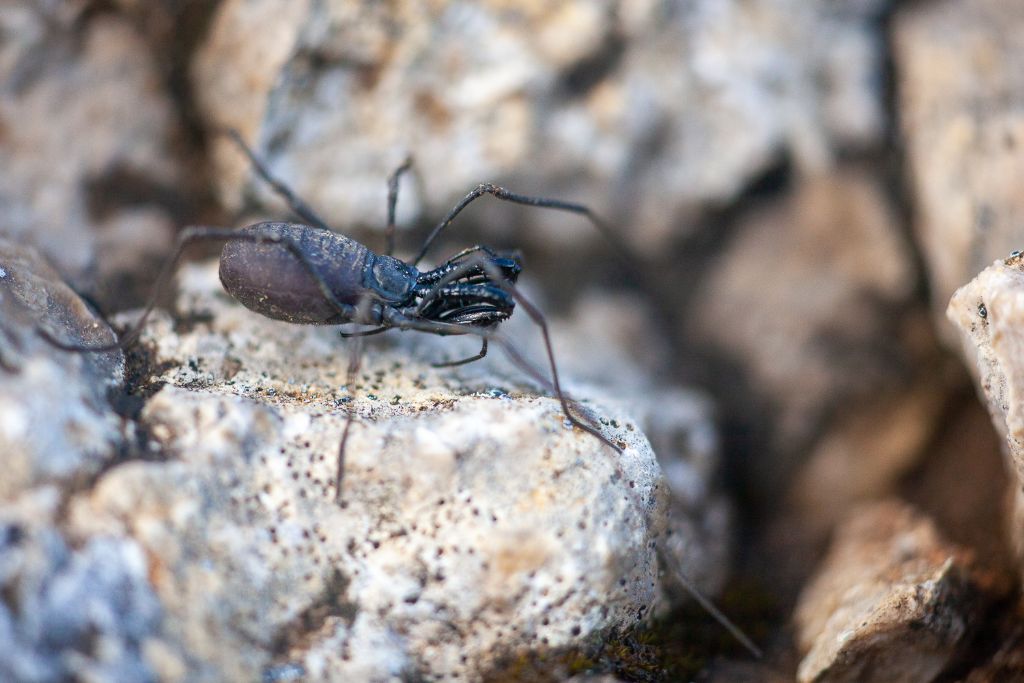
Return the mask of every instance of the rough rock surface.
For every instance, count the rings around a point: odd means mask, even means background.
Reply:
[[[153,681],[155,671],[149,662],[161,622],[161,605],[149,581],[146,558],[139,545],[130,539],[96,535],[74,548],[55,528],[60,493],[53,487],[41,487],[15,501],[0,501],[0,588],[4,597],[0,604],[0,679],[13,682],[79,680],[102,681]]]
[[[1012,544],[1020,558],[1024,553],[1024,501],[1020,492],[1024,479],[1024,368],[1022,349],[1024,340],[1024,257],[1017,255],[993,263],[969,283],[957,290],[949,304],[947,315],[962,333],[964,353],[969,367],[974,371],[996,429],[1005,438],[1017,484],[1016,489],[1015,516],[1010,533]]]
[[[1024,157],[1019,150],[1024,142],[1024,74],[1017,66],[1024,58],[1024,5],[1013,0],[943,0],[911,4],[899,12],[893,30],[895,64],[899,79],[899,111],[913,184],[913,201],[917,210],[916,229],[928,266],[935,312],[943,311],[952,292],[992,260],[1024,246],[1024,230],[1019,219],[1024,207]]]
[[[165,316],[155,318],[142,339],[154,368],[163,368],[138,419],[156,459],[130,461],[107,471],[92,488],[75,496],[67,505],[68,535],[77,542],[107,536],[138,544],[164,619],[142,650],[147,665],[161,676],[204,680],[302,675],[333,680],[374,680],[406,675],[478,677],[503,656],[530,649],[575,644],[597,631],[636,624],[652,611],[661,597],[655,544],[668,528],[668,488],[641,428],[619,409],[583,402],[601,422],[604,433],[626,448],[620,457],[589,435],[567,427],[556,400],[521,391],[524,375],[484,363],[455,369],[431,369],[426,361],[459,355],[445,338],[399,334],[367,348],[355,392],[345,390],[347,351],[333,330],[292,326],[263,319],[226,298],[210,264],[183,272],[185,327],[174,328]],[[348,410],[357,415],[346,451],[345,507],[334,503],[335,457]],[[708,582],[715,573],[688,556],[687,570]],[[697,537],[676,547],[707,559]]]
[[[35,334],[35,327],[40,324],[69,343],[104,344],[114,340],[111,329],[88,309],[34,249],[0,238],[0,420],[0,451],[3,455],[3,475],[0,479],[0,501],[8,501],[24,490],[49,483],[69,485],[95,474],[115,458],[123,442],[121,419],[111,410],[106,397],[107,390],[119,386],[124,366],[120,352],[81,355],[58,350]]]
[[[78,288],[108,281],[116,274],[138,267],[143,256],[162,252],[168,245],[173,226],[163,201],[179,181],[169,141],[173,128],[173,108],[146,47],[127,21],[108,12],[86,17],[86,3],[8,0],[0,13],[0,168],[0,211],[3,235],[35,244]]]
[[[479,181],[502,181],[523,191],[582,200],[613,219],[628,217],[631,239],[655,249],[688,210],[731,198],[788,152],[803,169],[829,166],[837,150],[876,142],[882,129],[876,2],[808,3],[792,0],[748,2],[565,2],[550,6],[455,2],[292,2],[286,10],[271,4],[231,0],[222,4],[192,70],[195,89],[209,126],[235,126],[268,157],[273,167],[337,225],[382,227],[386,176],[410,150],[422,171],[419,188],[410,187],[403,210],[438,215]],[[215,149],[219,178],[229,204],[235,204],[250,168],[224,140]],[[552,228],[565,220],[537,213],[524,221]]]
[[[804,590],[795,614],[799,645],[806,654],[798,669],[799,681],[928,681],[934,679],[956,656],[957,648],[965,642],[977,617],[978,591],[972,580],[970,558],[940,538],[932,523],[901,502],[887,501],[857,508],[838,530],[832,547],[816,576]]]
[[[688,387],[671,384],[663,378],[671,377],[672,353],[652,329],[653,311],[635,296],[599,290],[579,293],[572,308],[553,325],[552,336],[561,374],[571,378],[575,389],[585,394],[603,395],[601,400],[619,406],[635,420],[653,447],[667,483],[669,494],[669,527],[663,548],[676,560],[677,566],[706,593],[714,594],[726,581],[732,553],[732,505],[721,489],[721,447],[714,407],[707,396]],[[542,358],[541,337],[526,316],[517,315],[505,325],[520,348],[529,349],[533,358]]]
[[[81,355],[57,349],[35,334],[39,324],[67,342],[90,344],[111,343],[114,334],[59,278],[56,273],[32,248],[0,239],[0,450],[3,472],[0,478],[0,644],[0,679],[5,681],[120,680],[152,680],[153,672],[142,651],[159,628],[161,607],[149,583],[145,558],[139,546],[129,539],[100,534],[72,543],[57,525],[69,496],[86,487],[123,454],[130,429],[111,408],[106,393],[119,390],[124,362],[120,352]]]

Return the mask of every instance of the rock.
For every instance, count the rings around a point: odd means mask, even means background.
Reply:
[[[978,616],[979,592],[973,578],[970,559],[963,552],[941,540],[931,521],[901,503],[892,500],[864,506],[853,511],[847,521],[838,529],[831,550],[813,580],[805,588],[795,614],[799,647],[806,654],[797,671],[799,681],[930,681],[940,674],[966,642]]]
[[[993,263],[970,282],[957,290],[949,304],[947,315],[961,332],[965,357],[968,365],[974,373],[996,429],[1005,440],[1016,483],[1015,518],[1011,525],[1011,543],[1019,558],[1024,557],[1024,506],[1021,499],[1021,485],[1024,480],[1024,400],[1021,393],[1024,380],[1024,366],[1020,360],[1024,326],[1024,257],[1018,254]]]
[[[4,453],[4,476],[0,478],[0,502],[8,501],[25,490],[45,484],[71,485],[86,480],[117,458],[125,440],[121,420],[107,403],[107,390],[117,390],[123,377],[123,358],[120,352],[97,354],[72,353],[55,348],[35,333],[39,325],[64,342],[82,344],[106,344],[115,340],[112,332],[59,277],[33,248],[0,238],[0,378],[0,452]]]
[[[1024,76],[1016,66],[1024,57],[1024,6],[1012,0],[943,1],[908,5],[900,9],[893,24],[894,61],[899,79],[898,92],[900,123],[906,142],[916,216],[916,232],[927,262],[933,306],[941,314],[954,290],[994,259],[1024,245],[1024,231],[1018,218],[1024,208],[1021,179],[1024,175],[1024,158],[1019,149],[1024,139]],[[942,320],[942,331],[952,333]]]
[[[575,199],[628,225],[630,240],[653,253],[685,217],[704,205],[725,203],[789,152],[805,170],[830,166],[839,150],[877,144],[884,126],[879,88],[879,2],[844,2],[821,6],[789,0],[754,2],[561,3],[556,7],[454,2],[384,6],[371,2],[290,3],[288,9],[232,0],[222,4],[193,66],[193,84],[209,128],[237,127],[312,206],[321,208],[332,223],[351,229],[384,226],[385,176],[411,151],[422,171],[418,188],[410,182],[400,209],[406,216],[439,216],[478,182],[498,180],[524,192]],[[506,207],[491,220],[521,234],[527,226],[542,226],[546,240],[563,245],[592,238],[591,233],[569,227],[557,212],[517,212]],[[216,171],[227,204],[236,207],[250,168],[227,140],[214,144]]]
[[[41,487],[12,505],[0,501],[0,621],[0,678],[6,681],[60,681],[69,679],[99,681],[156,681],[156,671],[149,663],[161,623],[161,607],[147,576],[147,559],[137,543],[121,538],[97,535],[74,549],[54,528],[60,497],[55,487]]]
[[[572,378],[572,390],[587,394],[608,393],[604,400],[629,413],[652,444],[666,481],[669,495],[669,529],[662,548],[703,592],[713,595],[723,587],[731,566],[733,514],[731,503],[721,488],[721,447],[714,406],[708,396],[691,388],[670,383],[672,354],[656,331],[654,312],[637,296],[600,291],[580,293],[571,310],[554,324],[553,341],[562,374]],[[506,323],[519,344],[531,349],[533,357],[542,357],[538,334],[527,325],[523,316]]]
[[[1001,447],[1003,440],[996,432],[985,408],[976,398],[971,386],[946,411],[941,428],[933,437],[926,456],[916,470],[906,476],[899,489],[901,496],[932,519],[945,538],[972,551],[978,566],[1004,577],[1008,587],[1016,584],[1015,562],[1008,544],[1008,534],[1014,478],[1008,468]]]
[[[0,155],[0,209],[5,237],[34,244],[79,288],[91,287],[128,272],[140,271],[147,255],[161,254],[168,248],[173,227],[167,205],[180,179],[169,139],[174,128],[173,107],[146,48],[127,22],[112,13],[83,13],[86,2],[48,3],[16,0],[6,3],[0,21],[4,45],[0,54]]]
[[[934,414],[936,406],[929,394],[933,380],[913,389],[921,359],[934,366],[936,348],[923,316],[913,310],[915,271],[891,210],[875,181],[855,169],[835,173],[802,179],[792,196],[754,212],[736,226],[736,234],[693,295],[693,309],[683,324],[683,333],[709,352],[716,371],[708,375],[730,421],[755,435],[758,454],[747,463],[759,497],[776,501],[802,459],[817,449],[820,458],[842,462],[839,486],[850,481],[849,471],[865,466],[859,446],[871,440],[884,443],[885,470],[906,471],[922,437],[905,435],[895,430],[885,437],[875,427],[879,395],[889,395],[888,406],[903,405],[909,422]],[[883,479],[891,475],[862,474],[857,477]],[[724,365],[736,368],[730,375],[721,369]]]
[[[67,501],[125,454],[131,431],[107,402],[107,393],[121,391],[125,363],[120,351],[85,355],[55,348],[35,332],[40,326],[65,343],[107,344],[115,340],[112,331],[68,287],[32,247],[0,238],[0,444],[4,471],[0,481],[0,643],[0,679],[5,681],[122,680],[155,680],[157,670],[150,666],[161,621],[161,606],[149,583],[147,560],[137,542],[116,535],[98,534],[72,543],[60,527]]]
[[[348,351],[331,329],[291,326],[261,318],[223,296],[212,264],[184,269],[181,299],[187,325],[174,329],[166,315],[155,318],[142,339],[159,371],[139,421],[159,459],[137,460],[112,469],[68,506],[71,538],[119,537],[139,543],[164,614],[159,650],[190,678],[245,679],[299,675],[328,680],[360,680],[419,675],[477,678],[510,653],[573,645],[606,631],[643,622],[661,598],[655,545],[668,526],[668,488],[640,426],[611,402],[591,402],[576,384],[570,389],[624,451],[621,457],[587,433],[567,427],[557,401],[523,389],[524,374],[484,362],[453,369],[432,369],[426,361],[458,356],[447,338],[394,333],[367,348],[354,393],[344,388]],[[357,414],[346,449],[344,508],[334,502],[335,460],[349,409]],[[690,559],[705,582],[716,573]],[[698,558],[708,556],[697,537],[690,542]]]

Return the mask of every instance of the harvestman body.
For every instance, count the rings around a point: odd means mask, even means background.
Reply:
[[[361,337],[395,328],[441,335],[472,335],[482,338],[481,349],[475,356],[437,366],[461,365],[485,357],[489,341],[497,342],[517,365],[557,396],[567,420],[618,452],[622,449],[577,415],[583,412],[562,390],[546,324],[541,312],[514,286],[522,267],[515,256],[502,256],[481,245],[465,249],[436,268],[422,272],[416,267],[436,238],[468,204],[486,194],[517,203],[569,211],[586,216],[605,234],[611,233],[585,206],[561,201],[515,194],[495,185],[481,184],[465,196],[431,232],[412,263],[392,257],[399,176],[411,166],[409,160],[390,176],[388,197],[387,254],[376,254],[361,243],[331,230],[323,220],[285,185],[276,179],[234,130],[228,133],[250,160],[260,177],[282,196],[294,212],[308,224],[262,222],[238,230],[194,225],[183,230],[154,287],[154,292],[135,324],[114,344],[91,346],[64,343],[42,328],[38,332],[55,346],[69,351],[96,352],[125,348],[139,336],[160,292],[165,288],[186,248],[195,242],[224,241],[219,273],[225,290],[249,309],[274,319],[301,324],[334,324],[352,323],[374,326],[368,330],[340,333],[344,337]],[[542,331],[551,375],[550,381],[530,365],[513,345],[496,333],[496,326],[510,317],[519,303]],[[352,420],[350,411],[339,450],[335,494],[337,502],[342,502],[345,447]],[[348,371],[350,387],[360,364],[361,347],[357,341],[352,351]]]
[[[224,241],[220,262],[220,279],[226,291],[246,307],[269,318],[293,323],[332,325],[351,323],[374,326],[368,330],[340,333],[344,337],[356,337],[348,368],[348,386],[353,388],[361,357],[359,338],[395,328],[441,335],[472,335],[482,338],[481,349],[476,355],[453,362],[434,364],[439,367],[465,364],[485,357],[489,340],[498,343],[514,363],[557,396],[566,419],[619,453],[621,449],[591,424],[576,415],[583,410],[562,391],[546,322],[539,310],[514,285],[522,268],[516,256],[501,256],[484,246],[475,246],[459,252],[436,268],[422,272],[416,267],[436,238],[468,204],[487,194],[509,202],[571,212],[585,216],[621,250],[621,240],[585,206],[562,201],[516,194],[492,184],[480,184],[465,196],[432,231],[411,263],[393,258],[398,179],[411,166],[408,160],[388,178],[387,254],[377,254],[359,242],[331,230],[321,218],[285,185],[275,178],[235,131],[228,133],[249,158],[259,176],[273,188],[305,223],[261,222],[238,230],[203,226],[187,227],[179,236],[175,250],[158,277],[153,294],[135,324],[115,343],[87,347],[60,341],[42,327],[36,331],[57,348],[80,352],[100,352],[126,348],[137,338],[186,248],[195,242]],[[542,332],[551,377],[549,381],[527,361],[512,344],[497,334],[496,327],[511,316],[517,303],[521,305]],[[702,594],[678,569],[673,572],[699,603],[756,656],[761,656],[757,647]],[[346,445],[354,414],[349,410],[339,448],[334,499],[341,504]]]

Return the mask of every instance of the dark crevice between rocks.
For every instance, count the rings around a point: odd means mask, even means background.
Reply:
[[[151,444],[159,443],[152,435],[149,429],[139,418],[147,400],[163,386],[163,382],[156,382],[152,380],[175,365],[172,363],[155,363],[155,348],[136,342],[125,351],[125,380],[123,386],[110,388],[107,393],[107,399],[113,411],[132,426],[125,430],[125,439],[116,451],[104,460],[96,471],[81,474],[66,482],[63,489],[63,495],[57,513],[57,518],[62,525],[67,521],[68,505],[76,496],[93,489],[108,472],[125,463],[135,461],[159,462],[168,459],[165,452],[150,448]]]
[[[944,671],[935,679],[935,683],[950,683],[954,681],[975,680],[1000,681],[1021,680],[1024,673],[1024,651],[1022,639],[1020,594],[1015,591],[993,600],[991,594],[986,594],[984,586],[980,587],[972,583],[966,583],[962,594],[951,597],[957,603],[948,607],[940,607],[935,611],[962,612],[964,605],[973,605],[968,614],[962,614],[968,629],[962,640],[956,643],[956,653]],[[988,676],[977,677],[979,666],[983,672],[991,665],[995,669],[987,672]],[[1018,657],[1007,660],[1000,657],[1001,653],[1016,653]],[[947,632],[953,627],[944,624],[936,627]]]
[[[689,315],[699,289],[698,285],[718,264],[717,256],[727,251],[729,245],[738,235],[744,217],[763,208],[767,202],[786,195],[793,187],[794,170],[790,156],[780,153],[776,161],[755,177],[727,204],[707,207],[695,218],[687,218],[671,232],[684,236],[659,251],[661,258],[650,260],[644,272],[640,288],[649,300],[655,302],[654,309],[663,314],[666,329],[673,331],[671,341],[676,348],[685,348],[688,344],[678,331],[682,327],[679,323]],[[684,374],[692,373],[701,366],[694,363],[694,367],[683,367]],[[690,377],[682,376],[683,380],[700,380],[697,376]]]
[[[1021,595],[1017,592],[990,606],[979,619],[979,626],[965,643],[961,653],[941,675],[935,679],[935,683],[952,683],[956,681],[1003,681],[1024,680],[1024,608],[1021,604]]]
[[[908,2],[894,2],[877,20],[877,29],[882,37],[882,100],[886,122],[885,138],[883,148],[878,152],[880,172],[884,189],[894,210],[902,239],[912,259],[917,278],[915,292],[915,298],[926,303],[932,301],[927,264],[923,250],[915,235],[914,226],[917,213],[912,176],[907,158],[906,145],[901,132],[899,109],[899,72],[895,57],[893,27],[896,14]]]

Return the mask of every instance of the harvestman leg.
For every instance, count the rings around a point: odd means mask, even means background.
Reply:
[[[255,153],[246,143],[239,132],[234,129],[228,129],[227,133],[247,157],[260,178],[270,186],[279,196],[283,198],[294,213],[309,224],[320,229],[332,231],[324,220],[283,182],[271,174],[268,168],[260,156]]]
[[[284,199],[295,214],[317,228],[331,230],[324,220],[304,201],[282,181],[273,176],[264,162],[244,141],[238,131],[231,129],[228,134],[249,159],[257,173],[276,193]],[[347,374],[347,384],[350,398],[354,401],[356,376],[361,365],[362,355],[361,337],[377,334],[386,331],[387,327],[379,327],[371,330],[339,333],[344,338],[356,338],[356,342],[350,347]],[[388,182],[388,225],[386,231],[389,256],[393,251],[398,184],[401,175],[411,167],[411,158],[407,158],[405,162],[390,175]],[[335,485],[335,501],[341,504],[346,447],[354,417],[354,403],[349,410],[339,447]],[[302,258],[303,264],[325,289],[320,276],[306,259]],[[332,294],[326,298],[334,303],[336,299]],[[338,308],[339,312],[346,313],[344,309]]]
[[[427,252],[434,241],[445,228],[449,226],[456,216],[471,203],[482,196],[489,194],[499,199],[519,204],[559,210],[578,214],[587,218],[605,238],[609,240],[622,256],[631,253],[618,235],[587,206],[555,199],[524,195],[511,192],[504,188],[488,183],[482,183],[467,194],[430,233],[411,265],[417,265]]]
[[[405,161],[389,175],[388,182],[387,215],[388,219],[385,233],[387,246],[385,255],[392,256],[394,251],[394,247],[396,224],[396,210],[400,177],[412,168],[412,157],[407,157]],[[370,336],[385,332],[390,328],[382,326],[373,329],[339,333],[342,338],[352,338]]]
[[[346,415],[346,419],[339,445],[338,453],[336,461],[335,490],[335,503],[342,507],[346,507],[343,498],[343,484],[345,468],[347,444],[354,419],[355,409],[356,382],[362,359],[363,342],[362,337],[367,335],[353,334],[354,339],[349,350],[349,359],[346,376],[346,384],[348,388],[350,403]]]
[[[386,242],[386,255],[392,256],[394,252],[395,242],[396,220],[396,210],[400,177],[412,167],[412,159],[409,155],[399,167],[392,172],[388,179],[388,183],[387,224],[385,232]]]

